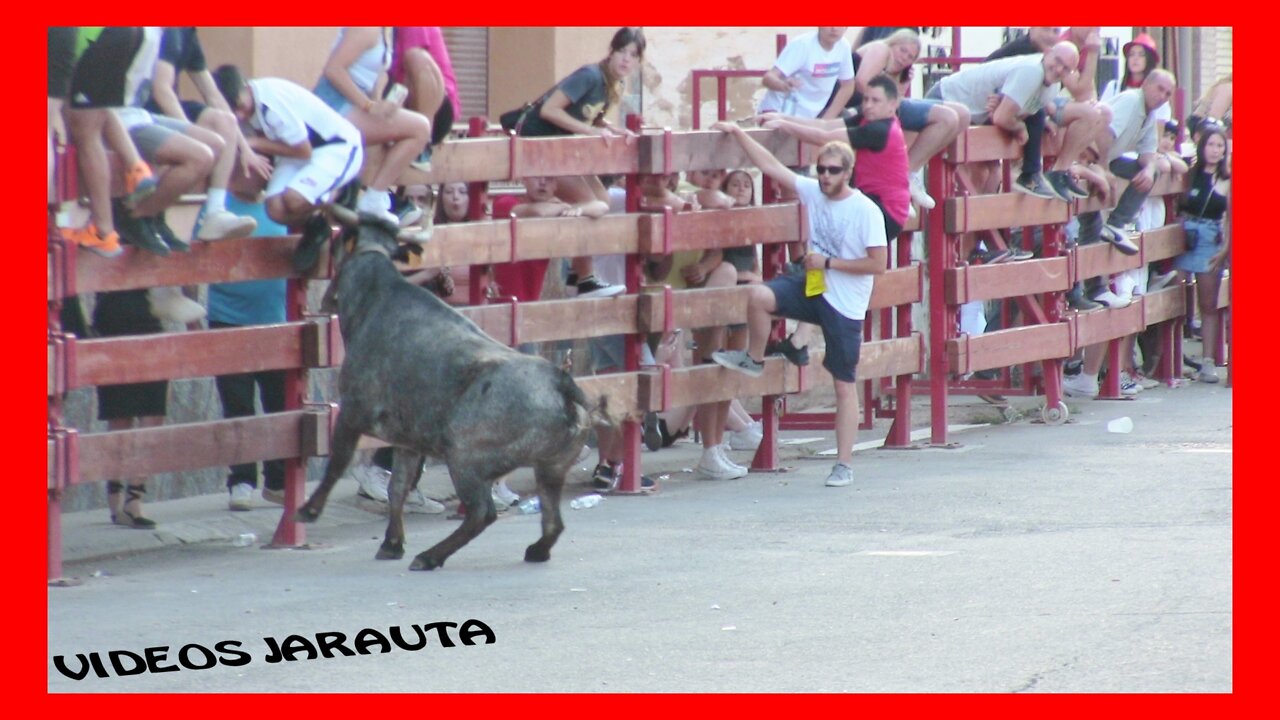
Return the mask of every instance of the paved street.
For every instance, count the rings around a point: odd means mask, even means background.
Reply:
[[[653,497],[609,497],[592,510],[565,510],[567,528],[547,565],[525,565],[522,551],[538,534],[538,516],[507,514],[435,573],[408,572],[408,559],[446,535],[456,523],[441,516],[410,516],[405,561],[373,561],[385,521],[356,501],[354,482],[340,484],[323,519],[306,530],[314,550],[265,550],[231,543],[243,531],[268,540],[281,510],[265,504],[249,513],[228,513],[223,495],[148,504],[160,527],[149,533],[111,527],[103,510],[65,515],[66,575],[82,579],[80,586],[48,588],[48,689],[52,692],[712,691],[851,692],[1230,692],[1232,688],[1232,392],[1228,388],[1191,383],[1177,389],[1157,388],[1127,402],[1071,400],[1072,422],[1056,428],[1027,421],[984,425],[954,433],[955,449],[859,450],[854,485],[836,490],[822,486],[831,461],[811,455],[834,445],[831,432],[790,432],[785,438],[818,440],[784,448],[786,472],[710,484],[680,471],[696,463],[698,449],[688,443],[644,456],[646,473],[667,476]],[[107,652],[168,648],[160,666],[176,665],[182,647],[195,644],[232,665],[115,677]],[[418,639],[416,626],[473,619],[491,629],[495,643],[464,645],[456,627],[446,634],[457,647],[443,647],[436,630],[427,630],[425,648],[381,651],[376,638],[395,632],[408,644]],[[269,641],[303,649],[321,633],[341,632],[350,651],[364,628],[369,653],[269,662]],[[95,650],[111,677],[73,681],[55,669],[53,655],[64,655],[72,672]],[[999,422],[999,413],[971,398],[953,398],[952,422]],[[1131,434],[1109,433],[1105,423],[1123,415],[1133,419]],[[439,468],[429,468],[429,494],[447,494]],[[184,653],[189,665],[200,666],[206,655],[193,646]],[[579,471],[566,498],[588,492]],[[881,420],[864,441],[882,438],[888,423]],[[1030,410],[1039,399],[1014,399],[1014,404]]]

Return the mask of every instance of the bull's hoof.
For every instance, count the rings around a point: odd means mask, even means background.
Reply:
[[[410,566],[410,571],[429,571],[443,566],[443,560],[437,563],[426,551],[415,557]]]
[[[527,547],[524,559],[527,562],[547,562],[550,558],[550,550],[541,548],[536,543]]]
[[[404,550],[402,545],[392,545],[384,542],[380,547],[375,556],[376,560],[398,560],[402,558],[404,554]]]
[[[317,520],[320,516],[320,511],[312,508],[308,505],[303,505],[297,509],[294,515],[294,521],[302,523],[311,523]]]

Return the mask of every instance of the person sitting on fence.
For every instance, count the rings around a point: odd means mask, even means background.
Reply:
[[[1017,56],[982,63],[948,76],[930,88],[927,97],[961,103],[970,110],[972,125],[992,124],[1011,134],[1019,145],[1027,145],[1031,130],[1025,122],[1026,118],[1053,101],[1060,88],[1060,81],[1079,63],[1079,53],[1071,42],[1059,42],[1049,51],[1040,55]],[[991,163],[972,163],[964,167],[974,193],[989,193],[995,190]]]
[[[361,172],[366,188],[358,199],[357,210],[379,218],[391,225],[399,225],[399,217],[391,211],[390,189],[410,167],[425,171],[430,169],[430,161],[422,155],[431,137],[430,121],[423,115],[402,107],[405,96],[383,96],[383,91],[391,92],[385,81],[391,58],[391,48],[385,36],[385,27],[345,27],[340,30],[314,90],[316,96],[356,127],[363,138],[367,167]]]
[[[213,72],[218,88],[241,122],[247,123],[252,132],[249,141],[254,151],[274,158],[274,169],[264,191],[268,217],[285,226],[306,223],[302,238],[294,257],[294,268],[301,272],[309,269],[318,259],[320,248],[333,232],[328,221],[316,211],[319,204],[329,201],[331,194],[357,178],[364,157],[362,136],[356,127],[306,89],[288,80],[273,78],[245,80],[235,65],[222,65]]]
[[[455,119],[463,117],[452,63],[440,26],[393,27],[393,52],[388,74],[389,82],[402,84],[409,91],[403,106],[431,119],[432,134],[430,142],[419,159],[429,162],[434,148],[444,142],[452,131]]]
[[[1175,259],[1175,266],[1182,272],[1195,274],[1197,304],[1201,318],[1202,355],[1201,366],[1195,377],[1201,382],[1218,383],[1214,356],[1219,345],[1221,328],[1218,311],[1218,298],[1222,274],[1229,261],[1231,240],[1228,210],[1231,184],[1230,161],[1225,131],[1220,125],[1202,122],[1195,163],[1191,169],[1191,186],[1179,206],[1187,239],[1187,251]]]
[[[1174,76],[1166,70],[1158,69],[1150,74],[1140,89],[1124,91],[1107,101],[1112,117],[1111,123],[1094,134],[1094,142],[1101,157],[1105,157],[1111,173],[1130,181],[1103,225],[1099,211],[1079,214],[1081,244],[1088,244],[1101,239],[1110,242],[1123,253],[1132,255],[1139,252],[1138,246],[1129,238],[1126,226],[1133,222],[1157,179],[1159,167],[1158,138],[1158,111],[1172,96],[1175,86]],[[1137,153],[1135,160],[1129,153]]]
[[[833,376],[836,399],[837,461],[825,483],[830,487],[848,486],[853,480],[851,461],[859,421],[856,373],[865,317],[875,276],[884,272],[888,261],[883,219],[876,205],[857,190],[848,186],[854,164],[854,151],[845,143],[828,143],[817,153],[817,180],[797,176],[735,124],[720,122],[712,127],[734,136],[752,161],[770,178],[796,192],[808,213],[811,251],[803,257],[807,275],[786,275],[753,287],[748,309],[749,350],[717,352],[711,356],[718,364],[757,378],[764,372],[764,353],[770,330],[770,315],[780,315],[821,325],[826,342],[824,366]]]
[[[735,463],[727,456],[723,447],[725,424],[729,410],[727,400],[699,405],[694,423],[701,437],[703,452],[695,471],[695,476],[701,479],[732,479],[746,476],[748,469]],[[706,249],[697,261],[682,268],[681,273],[688,287],[695,288],[734,286],[737,281],[737,267],[724,259],[724,252],[719,249]],[[704,209],[731,209],[736,201],[719,189],[725,175],[725,170],[693,170],[688,172],[688,180],[699,189],[694,193],[698,207]],[[710,353],[724,348],[724,326],[694,328],[693,335],[695,345],[693,361],[694,365],[710,363]]]
[[[1062,88],[1070,95],[1057,94],[1051,102],[1026,117],[1027,141],[1023,153],[1022,168],[1012,187],[1016,191],[1048,199],[1056,198],[1066,201],[1086,196],[1084,189],[1074,182],[1069,171],[1071,164],[1099,127],[1111,120],[1106,106],[1098,105],[1094,80],[1101,41],[1098,27],[1071,27],[1058,36],[1055,28],[1031,27],[1024,38],[1035,38],[1030,42],[1012,41],[988,56],[987,61],[1011,57],[1049,52],[1057,42],[1069,42],[1076,48],[1079,58],[1075,67],[1061,77]],[[1042,142],[1044,131],[1057,132],[1060,128],[1065,130],[1062,147],[1051,170],[1042,175]]]
[[[194,27],[167,27],[164,31],[154,73],[151,98],[146,107],[154,115],[164,115],[179,121],[188,122],[216,134],[222,141],[223,147],[210,174],[210,183],[198,221],[195,239],[210,240],[243,237],[252,234],[256,224],[253,217],[236,215],[226,209],[228,184],[238,161],[240,174],[245,178],[269,178],[271,171],[270,161],[252,151],[242,133],[234,115],[215,85]],[[180,100],[177,93],[178,72],[186,72],[204,102]]]
[[[816,31],[803,34],[789,41],[760,82],[767,90],[756,112],[761,114],[775,112],[809,119],[821,117],[825,119],[835,119],[856,90],[851,46],[844,37],[848,27],[818,27]]]
[[[110,28],[83,52],[90,58],[82,65],[77,62],[76,49],[81,31],[79,27],[48,27],[49,170],[50,193],[52,189],[54,166],[54,139],[70,140],[78,150],[77,163],[84,193],[89,198],[89,222],[81,228],[62,230],[64,237],[78,246],[104,257],[116,257],[122,253],[116,228],[111,198],[111,179],[105,145],[110,144],[125,169],[126,204],[132,205],[153,191],[157,184],[150,167],[141,157],[119,119],[110,108],[122,106],[133,91],[126,86],[126,79],[141,47],[141,28]]]
[[[930,210],[936,203],[924,188],[923,170],[931,158],[947,146],[970,124],[970,112],[961,104],[922,98],[907,98],[904,94],[910,87],[913,65],[922,51],[920,37],[913,29],[901,28],[884,38],[866,42],[853,52],[856,90],[846,105],[846,111],[860,112],[863,107],[863,95],[871,86],[871,80],[885,74],[897,85],[895,97],[901,97],[896,110],[902,131],[918,132],[907,150],[911,202]]]
[[[520,112],[510,129],[523,137],[561,136],[577,134],[600,136],[606,144],[619,137],[631,142],[635,134],[626,129],[614,127],[607,119],[608,110],[620,104],[624,82],[640,67],[647,44],[642,28],[622,27],[612,36],[607,56],[599,62],[583,65]],[[557,184],[557,196],[571,206],[597,200],[607,207],[609,195],[596,175],[561,177]],[[578,297],[608,297],[622,293],[626,288],[601,283],[593,274],[590,255],[572,259],[568,283],[576,287]]]
[[[805,121],[784,117],[766,120],[763,127],[779,129],[808,143],[820,146],[832,141],[847,141],[859,154],[859,161],[852,184],[877,205],[883,213],[886,238],[896,238],[908,220],[910,204],[907,151],[898,112],[898,86],[889,76],[881,75],[872,79],[862,95],[862,106],[859,113],[840,120],[822,121]]]

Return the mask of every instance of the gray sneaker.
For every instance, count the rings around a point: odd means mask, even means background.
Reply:
[[[1056,200],[1062,200],[1042,174],[1031,175],[1025,173],[1018,176],[1011,186],[1011,190],[1043,199]]]
[[[833,467],[825,482],[826,487],[842,487],[850,485],[853,481],[853,476],[852,467],[843,463],[836,463]]]
[[[759,377],[763,374],[764,364],[751,358],[747,352],[742,350],[731,350],[727,351],[717,351],[711,354],[711,359],[718,364],[726,368],[737,371],[752,377]]]

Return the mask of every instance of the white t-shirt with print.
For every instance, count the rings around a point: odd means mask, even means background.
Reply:
[[[790,93],[768,90],[759,106],[760,113],[774,111],[805,118],[816,118],[826,105],[837,82],[853,79],[852,46],[843,38],[837,41],[830,50],[824,49],[818,39],[818,35],[816,31],[797,37],[786,45],[774,64],[784,78],[800,77],[804,83]]]
[[[247,80],[255,101],[255,111],[249,122],[269,139],[289,145],[296,145],[305,140],[311,140],[314,145],[317,138],[323,141],[343,141],[349,144],[363,145],[362,135],[356,127],[311,92],[291,81],[270,77]]]
[[[797,194],[807,213],[811,250],[826,256],[839,259],[860,259],[868,257],[868,248],[887,246],[882,213],[876,205],[860,191],[853,189],[848,197],[840,200],[832,200],[823,193],[817,179],[798,177],[796,181]],[[853,320],[864,320],[874,284],[873,275],[851,273],[829,269],[825,274],[826,291],[823,296],[839,313]]]

